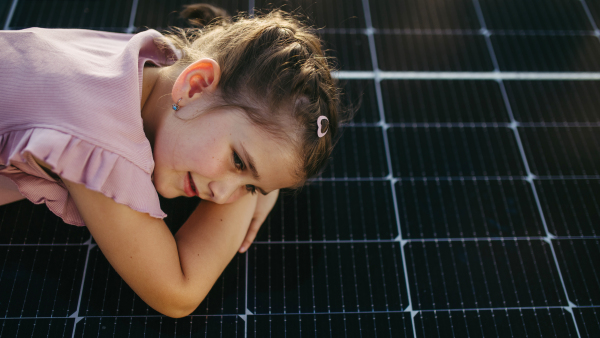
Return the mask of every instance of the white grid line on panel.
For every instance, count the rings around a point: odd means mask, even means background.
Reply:
[[[482,31],[473,29],[379,29],[373,28],[372,33],[377,34],[402,35],[455,35],[459,36],[470,35],[480,35]],[[596,30],[592,31],[588,30],[519,30],[499,29],[489,30],[491,35],[526,36],[592,36],[597,35]],[[322,28],[317,31],[324,34],[368,34],[368,29],[348,28]]]
[[[10,21],[11,21],[14,14],[15,10],[17,6],[18,0],[13,0],[13,1],[8,14],[7,15],[5,23],[3,28],[4,30],[8,30],[10,29],[9,27]]]
[[[537,240],[546,242],[547,236],[491,236],[489,237],[427,237],[423,238],[419,237],[403,239],[403,242],[409,243],[434,242],[471,242],[510,241],[524,240],[527,241]],[[361,243],[364,244],[371,243],[375,244],[388,243],[397,243],[398,239],[368,239],[360,240],[350,239],[348,240],[305,240],[283,241],[256,241],[252,244],[262,245],[285,244],[357,244]],[[559,240],[583,240],[587,239],[591,240],[596,239],[600,239],[600,236],[556,236],[552,239]]]
[[[90,254],[90,252],[96,245],[92,243],[92,237],[90,233],[90,238],[82,244],[87,245],[87,250],[85,259],[84,268],[82,274],[81,284],[79,294],[76,311],[70,315],[69,318],[75,318],[73,325],[72,334],[72,338],[76,337],[75,336],[75,332],[77,323],[85,317],[79,315],[79,312],[81,304],[85,281],[88,265]]]
[[[125,32],[130,34],[134,32],[136,27],[135,26],[135,20],[137,12],[139,0],[133,0],[131,13],[130,15],[128,27]]]
[[[555,266],[557,270],[566,300],[569,305],[563,308],[571,314],[578,337],[581,337],[573,311],[574,304],[570,301],[569,296],[555,251],[551,241],[555,236],[549,231],[538,194],[533,180],[535,176],[531,172],[520,136],[517,128],[516,123],[504,84],[502,80],[497,78],[501,91],[512,126],[513,131],[528,178],[527,180],[530,184],[538,210],[546,235],[544,240],[548,245],[552,254]],[[493,61],[495,72],[499,72],[499,67],[493,46],[491,43],[490,34],[486,34],[487,30],[485,20],[478,0],[473,0],[474,5],[484,34],[489,53]]]
[[[515,180],[525,180],[527,181],[532,179],[541,180],[596,180],[600,179],[600,175],[571,175],[549,176],[539,176],[531,174],[530,176],[439,176],[399,177],[392,177],[394,182],[401,181],[459,181],[463,180],[482,181]],[[358,177],[356,178],[314,178],[307,181],[309,182],[376,182],[389,181],[390,177]],[[12,244],[15,245],[28,245],[26,244]],[[6,244],[0,244],[1,247]]]
[[[537,310],[564,309],[564,306],[532,306],[530,307],[489,307],[467,308],[430,309],[423,309],[414,311],[419,313],[436,312],[451,312],[474,311],[498,311],[521,310]],[[347,311],[343,312],[339,311],[325,312],[270,313],[261,313],[253,314],[253,316],[278,316],[301,315],[342,315],[351,314],[366,315],[370,314],[405,313],[407,311],[397,310],[384,311],[376,310],[374,311]],[[113,315],[109,316],[97,316],[91,315],[84,318],[165,318],[165,316],[159,315],[129,315],[117,316]],[[9,320],[28,320],[51,319],[68,319],[71,317],[18,317],[0,318],[0,321]],[[205,314],[203,315],[191,315],[188,317],[232,317],[236,318],[240,315],[232,314]],[[599,309],[600,305],[577,306],[578,309]]]
[[[396,239],[400,244],[399,246],[400,250],[402,267],[404,274],[405,284],[407,295],[408,305],[405,309],[405,312],[411,312],[412,329],[413,337],[417,337],[414,318],[417,313],[413,311],[409,281],[405,255],[404,250],[404,246],[407,242],[403,240],[398,207],[395,185],[396,181],[393,177],[392,163],[389,142],[387,135],[387,130],[389,127],[386,122],[381,85],[381,81],[374,36],[374,31],[370,9],[369,0],[362,0],[365,17],[366,30],[372,62],[376,95],[380,118],[379,124],[382,128],[382,132],[387,165],[389,175],[387,178],[390,183],[390,187],[392,195],[392,200],[398,233],[398,238]]]
[[[585,12],[587,17],[591,24],[594,29],[594,34],[599,37],[600,37],[600,31],[597,26],[589,8],[587,5],[586,0],[580,0],[580,2]]]
[[[338,71],[331,73],[335,78],[343,80],[374,80],[372,79],[387,80],[418,79],[445,80],[494,80],[498,81],[503,80],[600,80],[600,72],[504,72],[500,71],[488,72],[456,72],[448,71],[438,72],[416,71],[386,71],[376,70],[374,71]]]

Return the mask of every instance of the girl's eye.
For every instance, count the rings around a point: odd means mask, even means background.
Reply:
[[[249,191],[253,196],[256,192],[256,187],[252,185],[246,185],[246,190]]]
[[[244,165],[243,161],[241,159],[237,154],[236,152],[233,152],[233,157],[234,163],[237,169],[239,170],[243,170],[245,166]]]

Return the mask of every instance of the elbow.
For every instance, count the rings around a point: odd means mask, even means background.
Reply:
[[[184,294],[182,295],[172,295],[166,299],[162,304],[162,306],[152,307],[157,311],[166,316],[173,318],[180,318],[188,316],[198,307],[205,297],[194,297],[189,294]]]

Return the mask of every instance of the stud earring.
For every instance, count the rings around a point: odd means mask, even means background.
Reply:
[[[178,103],[174,103],[172,106],[172,108],[174,111],[178,111],[180,108],[179,102],[183,99],[181,98],[176,102]]]

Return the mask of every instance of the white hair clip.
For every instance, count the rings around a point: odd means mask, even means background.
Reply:
[[[328,118],[324,116],[320,116],[317,121],[317,126],[318,128],[317,133],[319,138],[323,137],[327,132],[328,130],[329,123]],[[324,120],[328,121],[324,127],[324,131],[322,131],[323,126],[321,122]]]

